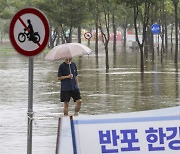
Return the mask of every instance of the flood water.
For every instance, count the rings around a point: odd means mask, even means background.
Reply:
[[[168,57],[161,62],[159,56],[154,63],[150,60],[146,61],[144,74],[140,73],[140,57],[139,52],[128,50],[124,53],[119,47],[115,56],[110,48],[109,55],[110,69],[106,72],[105,65],[105,56],[103,47],[100,47],[99,55],[97,59],[93,51],[92,55],[74,58],[74,62],[77,64],[79,75],[79,84],[83,101],[80,115],[87,114],[96,115],[96,114],[119,113],[157,109],[168,107],[176,106],[180,105],[180,98],[179,100],[180,91],[179,82],[180,82],[178,69],[174,67],[173,57],[169,53]],[[5,154],[25,154],[27,150],[27,118],[28,96],[28,58],[20,55],[14,51],[9,53],[0,53],[0,153]],[[34,101],[33,108],[34,112],[33,131],[33,154],[51,154],[55,153],[57,133],[58,119],[62,114],[63,110],[63,103],[59,103],[59,81],[57,81],[57,71],[59,64],[63,61],[55,62],[44,61],[44,54],[40,54],[34,58]],[[71,101],[69,112],[73,114],[74,103]]]

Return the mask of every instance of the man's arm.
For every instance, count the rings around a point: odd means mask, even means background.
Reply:
[[[67,79],[71,79],[73,76],[73,74],[66,75],[62,75],[62,72],[65,70],[63,69],[64,67],[62,63],[59,67],[58,72],[58,78],[57,79],[61,81],[62,80]]]
[[[66,76],[62,76],[58,77],[58,80],[71,79],[73,76],[73,74],[70,74]]]

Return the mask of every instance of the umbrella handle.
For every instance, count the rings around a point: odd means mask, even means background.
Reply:
[[[72,74],[71,67],[70,66],[70,62],[69,65],[70,74]],[[73,79],[73,78],[74,77],[70,78]]]
[[[68,59],[69,66],[70,74],[72,74],[70,64],[70,60]]]
[[[71,75],[72,73],[70,65],[70,62],[68,58],[69,67],[70,73]],[[73,78],[74,77],[70,78],[73,79]]]
[[[72,74],[70,64],[69,62],[69,66],[70,74]]]

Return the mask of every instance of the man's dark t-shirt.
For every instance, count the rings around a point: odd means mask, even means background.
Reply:
[[[77,68],[75,64],[76,63],[71,62],[70,67],[68,66],[70,65],[64,62],[59,66],[58,73],[58,77],[62,76],[66,76],[70,74],[70,68],[71,70],[72,75],[73,73],[73,78],[71,79],[67,79],[61,80],[61,91],[72,91],[77,90],[79,89],[76,81],[76,78],[78,74],[77,72]]]

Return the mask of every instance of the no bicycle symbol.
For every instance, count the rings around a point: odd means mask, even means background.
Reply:
[[[9,32],[11,42],[15,49],[20,53],[26,56],[33,56],[39,54],[46,46],[48,42],[49,38],[49,34],[50,30],[49,29],[49,25],[47,20],[44,14],[38,10],[34,8],[25,8],[16,13],[11,22]]]

